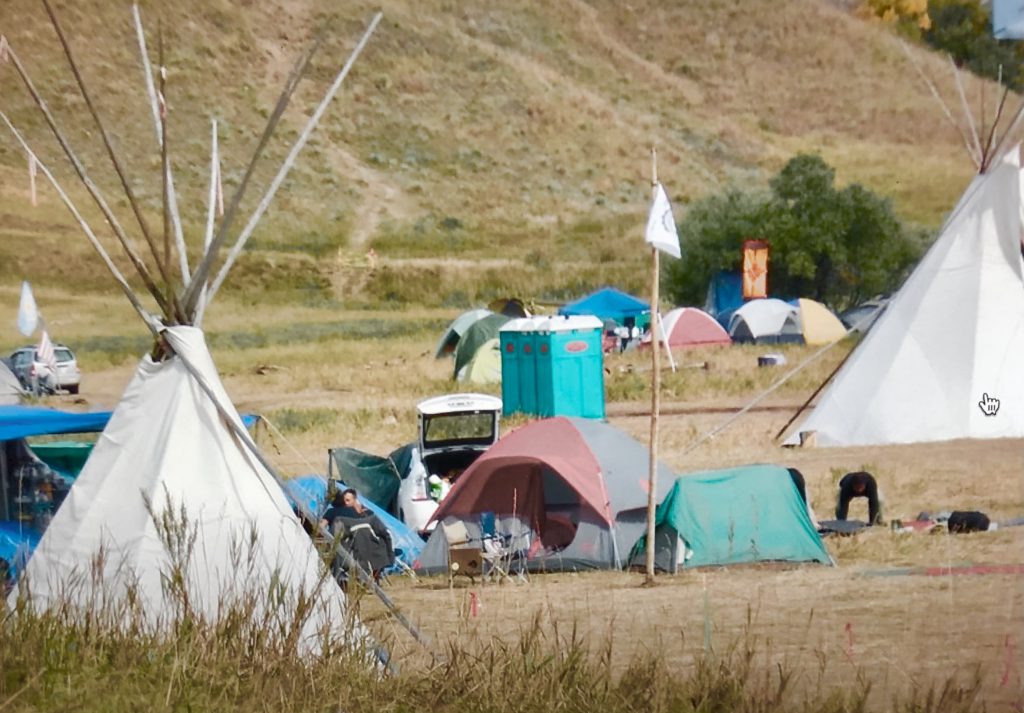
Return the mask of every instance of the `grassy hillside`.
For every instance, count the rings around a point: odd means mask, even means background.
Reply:
[[[255,298],[266,289],[318,300],[390,301],[458,305],[508,291],[555,300],[608,281],[638,290],[646,281],[645,252],[637,249],[649,186],[651,144],[658,147],[660,177],[679,207],[726,186],[758,187],[797,151],[819,151],[846,182],[858,181],[892,198],[899,213],[913,222],[935,226],[954,201],[971,172],[963,150],[890,32],[820,0],[680,2],[577,0],[559,3],[428,0],[383,0],[384,21],[251,242],[253,248],[231,287]],[[158,17],[162,18],[169,70],[170,139],[189,241],[200,241],[206,191],[210,116],[219,118],[227,193],[237,181],[290,64],[319,27],[328,37],[268,153],[246,204],[250,211],[315,103],[378,5],[305,0],[143,2],[154,58]],[[131,169],[133,185],[152,211],[151,224],[158,225],[159,163],[127,1],[57,1],[90,86]],[[10,284],[21,278],[93,288],[105,284],[100,264],[76,235],[49,187],[42,189],[39,208],[28,205],[25,160],[5,129],[0,137],[0,281]],[[41,5],[37,0],[7,0],[0,7],[0,31],[7,35],[108,196],[121,196]],[[69,169],[10,65],[0,65],[0,106],[27,134],[40,156],[71,184]],[[916,49],[930,74],[949,76],[942,59]],[[370,245],[381,255],[381,268],[368,271],[364,255]],[[980,98],[983,83],[971,80],[967,95]],[[128,226],[125,201],[116,201]]]

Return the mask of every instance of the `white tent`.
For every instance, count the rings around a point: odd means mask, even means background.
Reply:
[[[326,639],[369,645],[364,628],[346,618],[345,598],[284,495],[278,477],[245,430],[220,381],[199,327],[204,312],[382,16],[377,14],[301,132],[242,231],[231,231],[231,223],[246,191],[251,170],[240,180],[215,233],[216,178],[219,174],[215,123],[211,134],[211,172],[204,251],[191,266],[182,232],[164,135],[168,109],[160,110],[137,6],[135,22],[162,162],[164,229],[162,250],[141,217],[137,222],[151,253],[145,258],[132,247],[134,242],[100,193],[37,93],[13,46],[8,49],[12,62],[89,194],[93,198],[160,312],[150,313],[69,196],[2,111],[0,118],[52,185],[156,340],[153,351],[143,359],[85,466],[27,564],[8,602],[96,618],[100,625],[119,624],[113,617],[126,610],[156,633],[167,633],[182,616],[213,624],[242,616],[271,633],[294,637],[298,651],[317,652]],[[315,46],[294,66],[249,165],[254,167],[312,58]],[[49,13],[83,96],[89,96],[57,17]],[[100,117],[89,107],[111,161],[121,175],[119,160]],[[126,180],[124,193],[137,216],[142,212]],[[227,256],[221,255],[229,234],[237,234]],[[300,503],[304,516],[316,526],[320,520]],[[167,74],[160,68],[161,91]]]
[[[1022,200],[1019,151],[1015,149],[972,182],[948,220],[944,230],[821,397],[818,406],[787,443],[798,443],[801,432],[814,432],[817,445],[832,446],[922,442],[966,438],[1024,437],[1024,266],[1020,248]],[[993,412],[993,398],[999,402],[998,412]]]
[[[18,379],[2,360],[0,361],[0,405],[19,404],[24,392]]]
[[[11,593],[12,604],[21,593],[30,595],[34,605],[44,608],[66,602],[88,607],[96,594],[90,584],[97,575],[102,581],[102,597],[119,602],[131,591],[140,598],[141,610],[157,626],[182,603],[176,589],[163,583],[180,566],[192,611],[208,621],[216,620],[221,607],[236,604],[254,593],[264,598],[255,610],[275,622],[287,622],[294,614],[300,594],[315,595],[318,604],[302,627],[305,648],[317,648],[318,635],[344,622],[345,596],[325,571],[319,555],[271,474],[239,440],[206,391],[210,391],[237,426],[242,424],[221,384],[201,331],[192,327],[172,327],[162,332],[176,356],[162,361],[144,358],[84,467],[27,565],[23,591]],[[183,532],[195,538],[196,546],[185,555],[173,545]],[[273,603],[270,582],[281,582],[284,600]],[[165,529],[182,512],[187,519]],[[105,553],[101,565],[93,562],[101,550]]]
[[[805,343],[809,345],[819,345],[828,344],[836,340],[841,339],[847,334],[847,329],[836,315],[823,304],[814,300],[806,298],[798,298],[797,303],[802,333]]]
[[[790,342],[803,340],[798,308],[784,301],[773,298],[751,300],[735,311],[730,318],[728,332],[733,340],[739,342]]]

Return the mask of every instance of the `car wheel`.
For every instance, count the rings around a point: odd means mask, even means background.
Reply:
[[[76,395],[79,393],[79,384],[69,385],[65,387],[69,394]]]

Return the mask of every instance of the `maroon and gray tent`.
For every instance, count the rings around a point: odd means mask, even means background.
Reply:
[[[504,436],[462,474],[435,514],[435,520],[445,526],[436,527],[419,559],[419,569],[428,573],[447,570],[449,542],[444,531],[459,523],[464,525],[470,544],[497,536],[522,556],[530,569],[620,568],[626,563],[631,548],[645,532],[649,457],[647,447],[620,430],[604,422],[576,418],[559,417],[532,422]],[[676,478],[668,467],[658,464],[658,503],[666,495]]]

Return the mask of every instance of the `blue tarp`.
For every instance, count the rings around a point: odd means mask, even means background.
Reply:
[[[110,418],[113,411],[102,411],[83,413],[72,413],[44,407],[10,405],[0,407],[0,441],[14,440],[33,436],[61,434],[102,432]],[[249,429],[256,421],[256,416],[246,414],[241,416],[245,426]]]
[[[742,277],[740,273],[731,272],[723,270],[715,274],[709,284],[704,310],[713,317],[726,329],[733,312],[744,304],[742,289]]]
[[[558,311],[560,315],[593,315],[603,320],[610,319],[622,324],[626,317],[639,317],[650,312],[650,303],[611,287],[605,287],[590,294],[580,299],[562,306]]]
[[[27,561],[29,556],[40,540],[40,536],[34,528],[16,522],[0,521],[0,559],[5,560],[9,568],[9,576],[13,579],[23,564]],[[2,585],[2,578],[0,578],[0,585]]]
[[[417,533],[402,522],[374,503],[360,496],[360,502],[374,513],[389,530],[397,559],[409,566],[418,559],[425,543]],[[294,506],[298,502],[302,502],[311,510],[318,515],[322,514],[326,509],[327,479],[320,475],[307,475],[286,480],[284,489],[286,495]]]
[[[39,435],[99,432],[103,430],[112,415],[111,411],[83,413],[71,413],[48,408],[16,405],[0,406],[0,441],[13,440]]]

